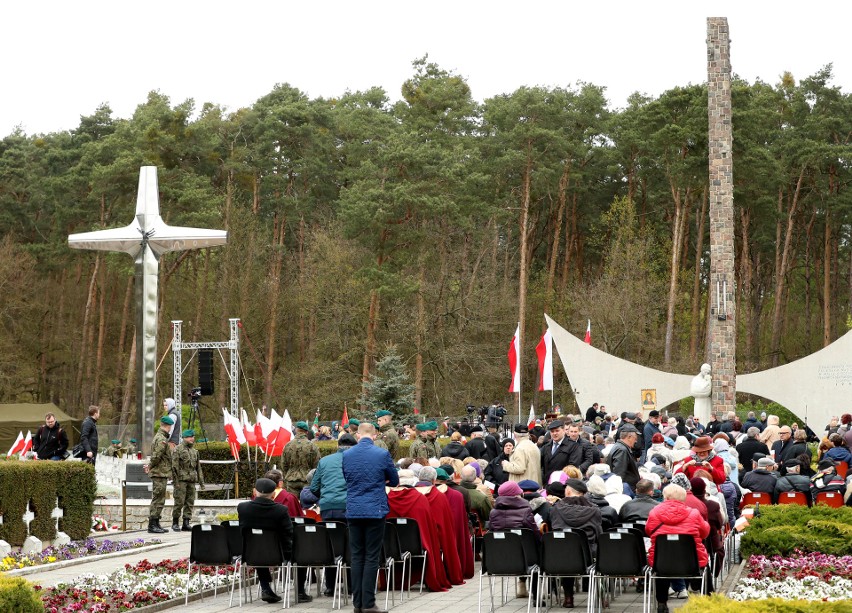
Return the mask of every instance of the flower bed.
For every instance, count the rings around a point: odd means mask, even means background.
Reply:
[[[187,584],[187,558],[177,560],[163,560],[155,564],[144,560],[134,565],[126,564],[124,568],[105,575],[85,574],[75,578],[72,582],[40,590],[46,613],[75,613],[79,611],[104,612],[117,612],[126,611],[179,597],[185,593]],[[189,584],[190,593],[214,587],[226,585],[228,573],[233,572],[233,567],[222,568],[202,567],[200,577],[193,568],[193,576]]]
[[[51,563],[59,561],[134,549],[141,547],[145,545],[160,543],[159,538],[146,541],[142,539],[126,540],[98,540],[90,538],[80,541],[75,541],[67,545],[46,547],[42,552],[25,555],[18,551],[0,559],[0,572]]]
[[[852,592],[852,556],[837,556],[818,553],[805,553],[797,550],[791,557],[754,555],[749,558],[747,565],[747,576],[740,579],[734,589],[729,595],[731,599],[741,601],[777,597],[795,600],[824,601],[846,600]]]
[[[828,602],[820,601],[786,600],[779,598],[771,598],[763,600],[754,600],[743,602],[737,602],[718,594],[710,596],[691,596],[685,605],[678,609],[678,613],[729,613],[733,611],[740,613],[848,613],[849,609],[848,601],[834,601]]]

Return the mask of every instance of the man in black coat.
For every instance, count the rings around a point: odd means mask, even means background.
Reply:
[[[593,405],[586,410],[585,417],[585,421],[589,423],[595,423],[595,419],[600,416],[599,414],[598,403],[594,403]]]
[[[33,438],[33,449],[39,460],[63,460],[69,443],[67,435],[58,422],[52,412],[45,415],[45,424],[40,427]]]
[[[97,421],[100,415],[99,407],[94,405],[89,407],[87,418],[82,422],[80,442],[83,447],[82,458],[84,461],[94,465],[96,462],[98,451],[98,442]]]
[[[619,517],[622,522],[627,523],[642,521],[647,521],[650,511],[660,503],[652,498],[654,489],[653,483],[647,479],[640,479],[637,483],[635,488],[636,494],[634,499],[624,503],[619,511]]]
[[[735,447],[739,457],[739,462],[742,466],[740,473],[740,480],[741,484],[745,474],[752,470],[752,461],[755,453],[759,453],[765,456],[769,456],[769,448],[762,442],[758,439],[760,432],[759,428],[753,426],[748,429],[746,435],[748,437]]]
[[[640,479],[638,468],[633,452],[636,443],[638,439],[638,432],[636,428],[630,424],[626,424],[620,428],[620,438],[611,449],[607,457],[607,462],[612,473],[620,476],[623,482],[629,484],[631,488],[635,488],[637,483]]]
[[[274,502],[273,497],[277,484],[270,479],[263,478],[256,480],[255,489],[255,499],[240,503],[237,508],[241,530],[245,533],[252,529],[260,529],[274,531],[278,534],[278,540],[284,560],[292,559],[293,537],[293,529],[291,520],[286,506]],[[274,592],[271,585],[272,577],[268,568],[256,568],[258,579],[261,586],[261,599],[266,602],[274,603],[281,601],[281,597]],[[312,598],[304,592],[304,584],[301,580],[298,589],[298,602],[310,602]]]
[[[794,444],[791,427],[785,425],[780,428],[779,433],[779,440],[773,443],[771,450],[774,458],[778,466],[778,471],[780,475],[786,474],[785,461],[793,459],[797,454],[797,449]]]
[[[469,455],[475,459],[484,459],[488,454],[488,450],[483,435],[483,428],[480,424],[471,428],[471,438],[465,445]]]
[[[564,423],[557,418],[548,425],[550,437],[550,442],[544,444],[541,448],[541,471],[543,483],[548,484],[552,473],[561,470],[566,466],[571,465],[578,467],[583,463],[583,447],[579,441],[567,439]]]
[[[758,460],[757,467],[743,476],[741,480],[742,486],[754,492],[760,492],[768,494],[774,499],[776,486],[779,476],[775,470],[775,462],[771,458],[765,457]]]

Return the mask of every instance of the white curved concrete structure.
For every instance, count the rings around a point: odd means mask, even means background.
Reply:
[[[849,412],[849,397],[852,392],[852,330],[830,345],[810,355],[785,365],[751,374],[737,375],[737,391],[754,394],[779,403],[803,418],[816,433],[820,434],[832,415]],[[573,388],[577,390],[578,402],[583,410],[594,402],[604,403],[613,412],[641,410],[641,389],[656,389],[658,407],[664,407],[690,395],[690,383],[694,375],[673,374],[642,366],[608,354],[587,344],[567,331],[545,314],[545,318],[549,327],[561,361]]]

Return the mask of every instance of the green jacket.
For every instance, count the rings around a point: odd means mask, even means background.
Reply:
[[[192,445],[182,441],[180,445],[176,448],[173,454],[173,471],[176,480],[202,484],[204,483],[203,475],[198,452]]]
[[[437,441],[420,438],[411,445],[409,455],[412,459],[425,458],[440,458],[441,449],[437,442]]]
[[[384,447],[388,450],[392,458],[396,459],[399,446],[399,437],[393,424],[388,424],[380,428],[381,436],[380,440],[384,443]],[[378,443],[379,439],[375,442]]]
[[[152,444],[151,458],[149,464],[149,477],[166,478],[172,477],[173,472],[172,461],[172,454],[168,442],[169,437],[161,428],[154,436]]]
[[[318,466],[321,455],[317,446],[310,442],[304,434],[300,434],[285,446],[282,456],[282,470],[285,482],[291,482],[296,481],[307,482],[307,473]]]

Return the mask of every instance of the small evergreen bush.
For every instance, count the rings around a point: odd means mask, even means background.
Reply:
[[[777,505],[775,506],[761,506],[761,516],[750,520],[749,525],[741,540],[741,552],[744,558],[751,555],[778,555],[787,556],[798,550],[806,553],[817,552],[835,555],[852,555],[852,508],[847,507],[835,508],[824,506],[807,507],[795,505]]]
[[[0,574],[0,611],[7,613],[44,613],[44,607],[38,594],[32,585],[24,579],[19,577],[8,577]]]

